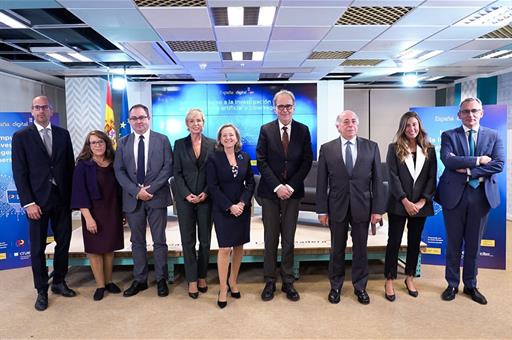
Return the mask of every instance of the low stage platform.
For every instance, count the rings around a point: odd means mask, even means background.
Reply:
[[[307,212],[300,212],[295,239],[295,250],[294,273],[295,277],[299,278],[300,263],[307,261],[329,261],[330,233],[329,229],[320,225],[316,218],[316,214]],[[181,246],[181,241],[177,218],[171,215],[168,219],[166,232],[168,247],[169,280],[174,282],[175,272],[175,265],[184,263]],[[244,253],[243,262],[263,262],[264,242],[261,214],[255,214],[251,221],[251,242],[244,245]],[[379,260],[384,260],[387,241],[387,222],[385,218],[383,227],[378,227],[376,235],[368,235],[368,259]],[[73,230],[69,254],[69,266],[90,265],[84,250],[81,226]],[[133,265],[131,252],[130,233],[129,227],[124,230],[124,248],[115,252],[114,265]],[[218,246],[214,229],[212,235],[210,259],[210,263],[216,263]],[[52,267],[55,242],[46,247],[47,265]],[[407,247],[407,238],[405,232],[400,250],[399,259],[404,263]],[[346,260],[352,260],[352,242],[350,236],[347,241]],[[152,239],[148,227],[147,232],[147,247],[151,262],[152,248]],[[420,254],[416,275],[420,275],[421,254]],[[81,224],[78,220],[73,222],[77,223]],[[427,247],[423,243],[422,248]]]

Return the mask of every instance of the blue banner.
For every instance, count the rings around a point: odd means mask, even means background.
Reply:
[[[505,269],[506,263],[506,175],[507,171],[505,162],[503,171],[497,177],[499,185],[501,204],[495,209],[491,209],[487,225],[482,239],[480,251],[479,266],[483,268]],[[450,106],[448,107],[423,107],[411,108],[412,111],[416,111],[420,116],[431,141],[436,147],[438,170],[438,179],[444,170],[444,166],[440,159],[441,132],[461,126],[461,121],[457,118],[458,106]],[[445,261],[446,238],[445,227],[442,212],[442,207],[434,202],[435,215],[427,219],[421,240],[428,245],[422,256],[423,263],[444,265]],[[483,105],[484,114],[480,122],[484,126],[497,130],[502,139],[505,149],[503,154],[507,156],[507,105]]]

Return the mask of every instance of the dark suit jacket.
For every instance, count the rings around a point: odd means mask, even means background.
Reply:
[[[503,142],[496,130],[491,129],[480,126],[478,134],[477,142],[475,146],[475,156],[469,156],[469,149],[466,135],[462,126],[461,127],[443,132],[441,138],[441,147],[440,156],[445,168],[440,178],[436,196],[436,201],[440,203],[445,209],[453,209],[459,202],[462,196],[467,180],[467,175],[456,171],[458,169],[465,168],[469,168],[471,172],[471,178],[485,177],[484,186],[487,199],[491,208],[497,207],[500,202],[499,188],[497,183],[496,174],[502,172],[505,158]],[[487,155],[493,159],[488,164],[477,166],[476,164],[477,156]]]
[[[183,200],[190,194],[198,195],[202,192],[208,193],[206,178],[206,163],[208,158],[214,151],[216,140],[203,136],[201,138],[201,150],[199,159],[196,159],[192,146],[191,135],[175,141],[173,157],[173,172],[176,185],[176,200]]]
[[[224,213],[233,205],[241,201],[245,203],[244,211],[251,206],[251,200],[254,190],[255,182],[250,162],[250,158],[248,154],[241,151],[236,154],[236,160],[238,168],[238,175],[233,177],[228,159],[224,151],[216,151],[210,155],[207,165],[207,177],[208,185],[213,201],[213,210]]]
[[[172,151],[168,138],[164,135],[151,130],[149,138],[149,145],[145,184],[150,186],[147,191],[155,196],[147,202],[148,206],[152,208],[163,208],[171,205],[171,197],[169,179],[172,175]],[[137,184],[136,175],[136,167],[134,155],[134,143],[135,133],[131,134],[120,139],[117,147],[114,164],[114,168],[116,177],[123,190],[123,211],[128,212],[133,212],[137,206],[137,195],[140,189]]]
[[[353,223],[369,222],[371,213],[383,214],[385,210],[385,200],[379,149],[377,143],[357,136],[357,156],[351,177],[349,177],[342,155],[341,139],[337,138],[321,146],[318,165],[316,200],[317,214],[328,214],[332,221],[342,222],[346,217],[349,207]]]
[[[416,202],[422,198],[427,199],[424,207],[414,216],[419,217],[430,216],[434,214],[432,201],[436,187],[437,165],[436,155],[434,146],[428,149],[428,159],[418,147],[416,151],[416,169],[414,167],[412,155],[402,163],[396,155],[396,143],[389,144],[386,160],[389,171],[389,188],[388,213],[404,216],[409,216],[401,202],[402,199],[406,197],[412,202]]]
[[[34,202],[42,208],[46,207],[51,191],[51,184],[50,179],[53,177],[66,204],[69,204],[71,195],[71,185],[74,167],[74,158],[71,140],[68,131],[52,124],[52,157],[50,158],[40,135],[35,125],[33,124],[26,128],[15,133],[12,140],[12,167],[14,180],[17,188],[21,206]]]
[[[260,182],[258,188],[258,196],[265,198],[277,198],[274,189],[280,184],[288,184],[295,190],[291,198],[300,198],[304,197],[304,180],[310,170],[312,162],[312,149],[310,133],[307,126],[292,119],[291,128],[290,141],[288,147],[288,151],[286,157],[281,141],[278,119],[266,124],[261,127],[256,151],[257,159],[257,165],[261,175]],[[286,165],[287,172],[287,180],[282,177]]]

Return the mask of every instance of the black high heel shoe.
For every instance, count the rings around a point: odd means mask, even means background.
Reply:
[[[198,286],[198,291],[202,293],[206,293],[208,290],[208,286],[202,287]]]
[[[386,291],[386,285],[384,286],[385,292],[385,297],[388,301],[392,302],[395,301],[396,297],[395,293],[391,294],[388,295]],[[393,291],[394,293],[394,290]]]
[[[227,283],[228,289],[228,293],[230,293],[231,297],[236,299],[240,299],[241,298],[241,294],[240,292],[236,292],[232,291],[230,286],[229,282]]]
[[[226,307],[227,305],[227,301],[221,301],[219,300],[220,296],[220,292],[219,291],[217,303],[218,307],[222,309]]]
[[[188,291],[188,293],[189,297],[193,299],[197,299],[199,296],[199,292],[192,292]],[[190,284],[189,282],[188,288],[190,289]]]
[[[413,297],[417,297],[418,296],[418,292],[417,290],[415,291],[410,290],[407,283],[407,279],[405,279],[404,282],[405,285],[409,295]]]

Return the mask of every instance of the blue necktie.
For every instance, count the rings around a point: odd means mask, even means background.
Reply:
[[[475,156],[475,144],[473,136],[473,130],[469,130],[469,135],[468,139],[470,156]],[[470,179],[468,183],[471,187],[475,189],[478,188],[479,184],[480,184],[478,179]]]
[[[353,168],[353,161],[351,147],[350,147],[352,143],[349,141],[346,142],[345,159],[345,163],[349,176],[353,175],[352,174]]]
[[[145,176],[145,155],[144,150],[145,152],[144,136],[140,134],[138,146],[137,161],[137,184],[142,185],[144,184]]]

